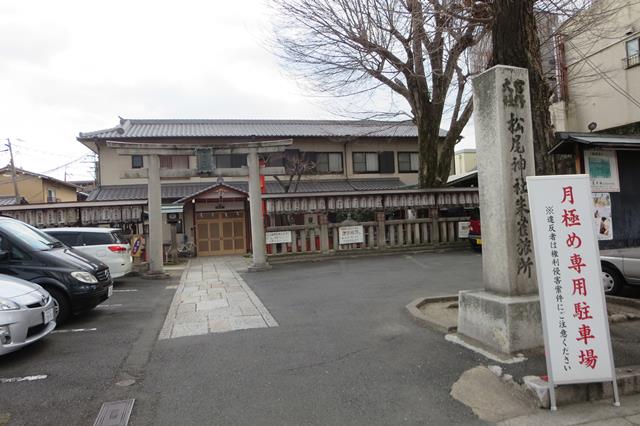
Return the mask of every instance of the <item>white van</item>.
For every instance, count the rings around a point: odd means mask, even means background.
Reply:
[[[43,231],[61,241],[66,245],[94,257],[106,264],[109,268],[111,276],[114,279],[124,276],[131,272],[133,260],[131,254],[131,249],[128,240],[121,235],[121,230],[113,228],[85,227],[77,228],[57,228],[43,229]]]

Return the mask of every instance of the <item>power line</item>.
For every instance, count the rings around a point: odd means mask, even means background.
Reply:
[[[80,161],[90,154],[89,154],[76,158],[76,159],[69,162],[48,170],[41,172],[33,172],[38,174],[45,175],[48,173],[50,173],[60,169],[77,162]],[[16,182],[20,182],[31,178],[34,177],[30,175],[27,175],[19,177],[16,178]],[[0,186],[10,184],[13,182],[0,182]],[[60,179],[55,179],[58,180]]]
[[[577,52],[580,56],[597,74],[603,78],[605,82],[634,105],[640,109],[640,102],[636,99],[628,92],[623,88],[616,83],[608,74],[600,70],[598,66],[591,61],[573,42],[569,40],[568,42]]]

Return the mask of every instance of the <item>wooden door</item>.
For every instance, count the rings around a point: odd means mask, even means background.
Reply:
[[[196,217],[197,239],[198,255],[202,256],[217,255],[242,254],[246,253],[245,238],[245,220],[243,211],[231,211],[227,212],[197,212]]]

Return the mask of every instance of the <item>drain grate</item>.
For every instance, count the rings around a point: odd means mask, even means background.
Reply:
[[[120,401],[104,402],[93,425],[95,426],[127,426],[131,414],[135,399],[129,399]]]

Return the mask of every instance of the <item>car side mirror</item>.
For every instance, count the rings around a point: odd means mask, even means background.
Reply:
[[[0,250],[0,261],[4,261],[9,260],[10,256],[10,252],[5,250]]]

